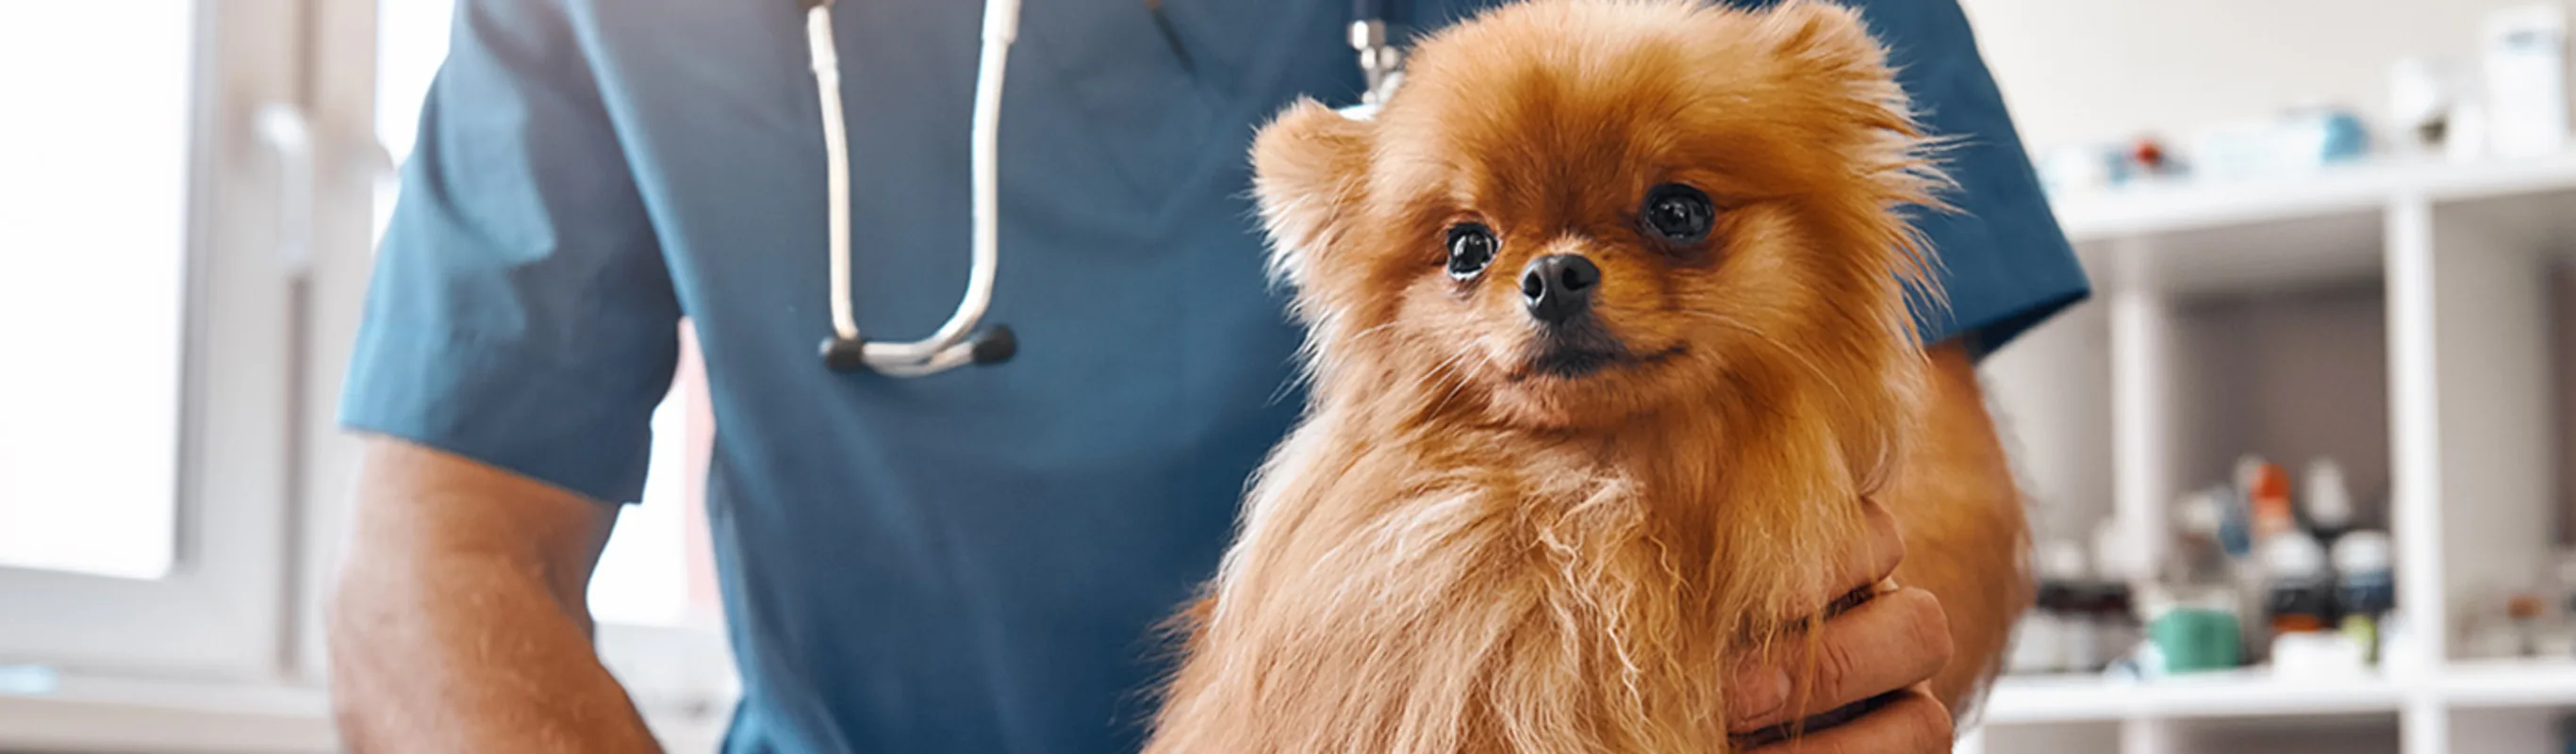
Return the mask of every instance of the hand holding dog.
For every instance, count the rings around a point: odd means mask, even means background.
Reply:
[[[1938,753],[1951,749],[1954,725],[1948,711],[1928,691],[1924,684],[1947,665],[1953,650],[1946,617],[1934,595],[1922,589],[1895,586],[1889,580],[1905,553],[1894,518],[1874,501],[1865,503],[1872,546],[1852,549],[1828,571],[1830,589],[1818,589],[1816,602],[1875,589],[1875,595],[1832,616],[1824,623],[1812,660],[1805,652],[1791,652],[1737,672],[1729,688],[1729,729],[1756,754]],[[1816,715],[1873,700],[1874,707],[1839,726],[1816,720]],[[1810,720],[1805,736],[1781,741],[1778,732],[1797,720]]]

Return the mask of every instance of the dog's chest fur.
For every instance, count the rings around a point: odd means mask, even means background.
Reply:
[[[1711,598],[1716,536],[1684,534],[1693,507],[1657,500],[1674,492],[1581,447],[1503,439],[1428,448],[1396,441],[1375,447],[1327,446],[1327,438],[1350,436],[1329,426],[1309,426],[1292,439],[1261,489],[1201,631],[1207,683],[1232,690],[1194,695],[1198,700],[1259,706],[1257,713],[1227,716],[1257,728],[1275,720],[1335,720],[1341,723],[1302,730],[1245,730],[1239,738],[1174,751],[1548,751],[1586,741],[1631,751],[1720,750],[1723,738],[1719,693],[1723,617]],[[1707,722],[1681,731],[1667,722],[1693,718]],[[1403,491],[1389,500],[1388,479]]]

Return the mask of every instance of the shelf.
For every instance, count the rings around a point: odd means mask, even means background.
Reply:
[[[2099,568],[2129,572],[2167,546],[2174,499],[2230,475],[2237,453],[2256,452],[2293,467],[2319,455],[2341,460],[2363,521],[2394,536],[2399,600],[2403,656],[2425,661],[2403,673],[2286,678],[2260,668],[2141,681],[2087,676],[2006,677],[1984,702],[1979,732],[1989,754],[2056,752],[2429,754],[2557,750],[2576,705],[2576,660],[2446,661],[2466,653],[2460,614],[2496,584],[2523,584],[2553,563],[2576,451],[2564,433],[2576,376],[2576,231],[2576,151],[2544,157],[2471,163],[2393,160],[2323,169],[2304,176],[2222,183],[2153,185],[2055,200],[2055,210],[2100,293],[2094,307],[2052,321],[1985,365],[2000,427],[2045,515],[2033,522],[2042,541],[2101,542],[2114,556]]]
[[[2121,189],[2055,198],[2052,207],[2070,240],[2080,244],[2274,222],[2283,220],[2351,215],[2377,215],[2392,194],[2385,176],[2392,168],[2376,165],[2359,165],[2324,169],[2315,174],[2293,178],[2204,183],[2154,183]]]
[[[2008,676],[1997,684],[1986,704],[1984,720],[1997,726],[2158,719],[2345,716],[2399,711],[2413,695],[2424,695],[2451,709],[2541,709],[2576,707],[2576,659],[2454,661],[2429,682],[2405,683],[2375,673],[2344,678],[2323,677],[2283,678],[2259,668],[2176,676],[2148,682],[2084,675]]]
[[[1996,685],[1984,713],[1985,722],[2002,725],[2059,722],[2110,721],[2147,718],[2203,718],[2329,716],[2396,712],[2406,699],[2404,689],[2380,675],[2358,675],[2348,678],[2281,678],[2261,669],[2240,670],[2183,675],[2149,681],[2127,681],[2087,675],[2006,677]]]
[[[2455,708],[2549,707],[2576,706],[2576,660],[2487,660],[2454,662],[2442,675],[2435,687],[2447,704]]]
[[[2376,215],[2392,200],[2402,195],[2420,195],[2434,202],[2467,201],[2494,197],[2576,190],[2576,152],[2543,157],[2458,163],[2425,159],[2393,159],[2324,168],[2303,175],[2233,181],[2153,183],[2122,189],[2060,197],[2052,203],[2063,229],[2078,244],[2128,238],[2159,236],[2190,231],[2359,214]]]
[[[2070,240],[2097,263],[2095,276],[2105,289],[2131,288],[2187,294],[2262,291],[2378,279],[2385,269],[2390,208],[2418,200],[2440,207],[2478,206],[2485,216],[2481,224],[2513,228],[2525,237],[2552,237],[2576,230],[2567,210],[2576,203],[2576,151],[2547,157],[2461,163],[2395,159],[2323,168],[2302,175],[2228,181],[2150,183],[2112,190],[2055,197],[2052,206]]]

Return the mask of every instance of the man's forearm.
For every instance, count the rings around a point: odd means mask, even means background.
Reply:
[[[1932,683],[1933,693],[1956,714],[1962,714],[2000,667],[2013,625],[2033,598],[2027,571],[2027,525],[2022,501],[1986,407],[1971,361],[1956,343],[1935,348],[1926,424],[1884,505],[1898,521],[1908,554],[1894,577],[1898,583],[1926,589],[1938,597],[1948,617],[1955,648],[1954,660]]]
[[[347,581],[334,617],[332,652],[335,694],[343,735],[353,752],[651,752],[658,748],[623,690],[598,662],[583,626],[540,587],[491,564],[446,563],[438,573]]]
[[[345,745],[357,752],[654,752],[659,748],[620,685],[601,665],[592,647],[584,596],[591,567],[614,519],[613,509],[492,470],[414,447],[382,442],[371,451],[353,533],[355,544],[331,605],[329,633],[333,692]]]

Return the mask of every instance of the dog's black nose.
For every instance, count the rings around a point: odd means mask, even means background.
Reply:
[[[1533,317],[1544,323],[1559,323],[1583,313],[1589,309],[1593,292],[1601,281],[1601,272],[1595,264],[1585,257],[1573,254],[1554,254],[1532,260],[1524,269],[1521,283],[1525,306]]]

